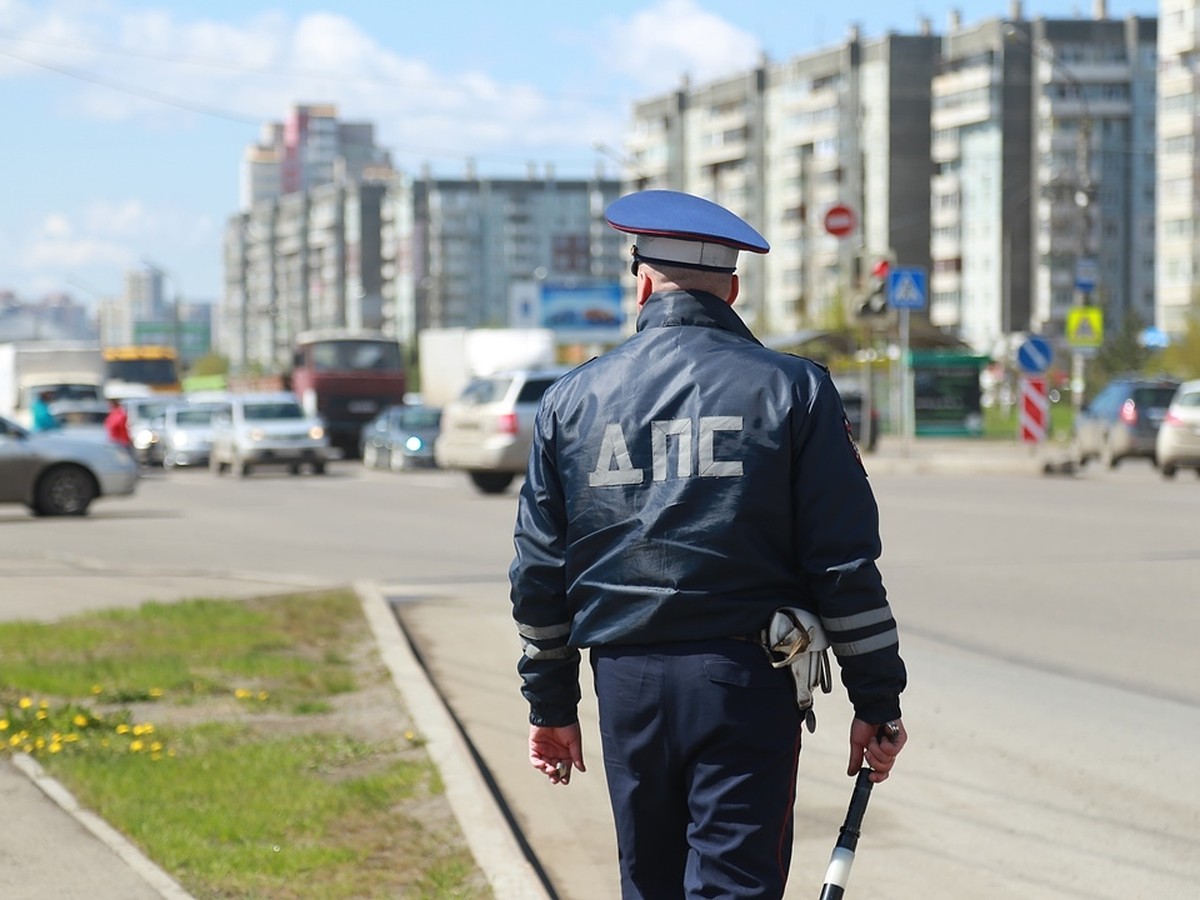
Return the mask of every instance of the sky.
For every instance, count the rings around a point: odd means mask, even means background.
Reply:
[[[462,177],[470,160],[481,176],[523,177],[532,162],[567,178],[591,175],[600,163],[615,178],[634,103],[673,90],[686,75],[694,86],[746,70],[763,58],[778,62],[841,42],[853,24],[865,38],[917,33],[924,18],[941,34],[955,8],[966,26],[1011,14],[1011,0],[851,0],[843,5],[807,0],[567,0],[396,2],[385,0],[205,0],[0,0],[0,287],[29,302],[61,290],[88,304],[122,293],[124,271],[148,262],[167,273],[169,289],[185,300],[218,301],[222,283],[221,247],[224,224],[237,211],[240,164],[245,146],[257,142],[263,122],[283,120],[293,103],[334,103],[342,120],[370,122],[398,168],[416,174],[427,164],[436,176]],[[1092,1],[1023,0],[1024,18],[1091,16]],[[1157,0],[1107,0],[1108,17],[1157,16]]]

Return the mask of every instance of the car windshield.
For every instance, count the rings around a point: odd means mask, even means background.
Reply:
[[[176,423],[180,425],[205,425],[210,424],[215,415],[219,412],[219,407],[179,409],[175,415]]]
[[[504,378],[484,378],[473,381],[465,388],[460,399],[464,403],[470,405],[478,405],[500,401],[507,393],[512,382],[512,378]]]
[[[440,418],[440,411],[435,409],[405,409],[400,413],[399,424],[409,428],[430,428],[438,426]]]
[[[1137,388],[1133,393],[1134,403],[1140,408],[1165,408],[1169,406],[1175,391],[1175,387],[1158,387],[1150,388]]]
[[[1181,392],[1174,398],[1174,403],[1181,407],[1187,407],[1191,408],[1200,407],[1200,388],[1197,389]]]
[[[248,421],[288,420],[304,418],[304,413],[298,403],[286,401],[277,402],[247,403],[244,408],[244,418]]]

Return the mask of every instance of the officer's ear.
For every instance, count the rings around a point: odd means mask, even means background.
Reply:
[[[636,275],[637,278],[635,290],[635,294],[638,308],[642,307],[654,291],[654,287],[646,266],[644,265],[639,266]]]
[[[726,301],[728,305],[732,306],[739,294],[739,277],[735,274],[731,274],[731,284]]]

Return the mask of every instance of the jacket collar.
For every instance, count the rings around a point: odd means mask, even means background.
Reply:
[[[755,343],[760,343],[730,306],[718,297],[707,292],[675,290],[654,293],[648,298],[639,314],[636,327],[638,332],[651,328],[677,326],[683,325],[715,328],[733,333]]]

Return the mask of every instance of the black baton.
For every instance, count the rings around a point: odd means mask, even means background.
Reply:
[[[845,820],[842,826],[826,872],[824,885],[819,900],[840,900],[844,897],[845,889],[853,862],[861,827],[873,784],[870,780],[871,769],[865,767],[859,770]]]

